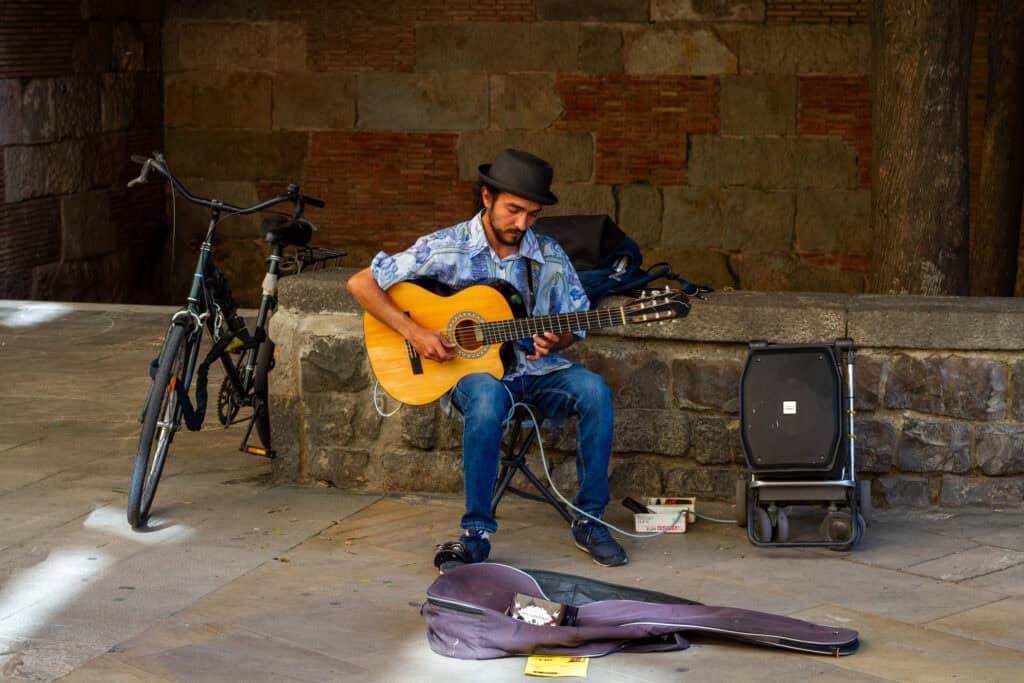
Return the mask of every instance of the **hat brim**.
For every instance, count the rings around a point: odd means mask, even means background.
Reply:
[[[548,190],[545,194],[538,194],[531,191],[526,191],[522,188],[517,188],[494,179],[487,174],[492,164],[483,164],[478,167],[479,175],[480,180],[488,185],[505,192],[508,192],[543,205],[552,205],[558,203],[558,197]]]

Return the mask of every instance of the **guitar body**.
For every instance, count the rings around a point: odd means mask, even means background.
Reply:
[[[475,335],[477,323],[507,320],[525,316],[526,312],[518,292],[508,282],[498,281],[473,286],[457,291],[431,280],[415,280],[395,284],[386,291],[394,303],[421,325],[439,331],[456,344],[456,359],[441,363],[422,358],[403,337],[368,313],[364,314],[364,335],[370,365],[380,384],[387,393],[398,400],[411,405],[423,405],[438,399],[466,375],[485,372],[499,379],[505,374],[505,366],[511,355],[506,343],[485,344]]]

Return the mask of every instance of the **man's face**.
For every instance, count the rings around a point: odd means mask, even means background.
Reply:
[[[484,225],[495,241],[502,245],[513,247],[518,247],[526,230],[530,228],[536,220],[542,208],[541,204],[507,192],[500,192],[495,199],[485,187],[481,191],[485,208]]]

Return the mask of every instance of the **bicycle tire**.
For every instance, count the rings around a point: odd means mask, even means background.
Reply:
[[[129,489],[127,509],[127,517],[132,529],[139,529],[146,525],[170,444],[181,419],[176,395],[171,384],[171,377],[180,382],[184,376],[189,356],[186,337],[187,329],[182,325],[173,325],[169,331],[145,411]],[[163,415],[164,425],[158,432],[158,422]]]
[[[254,377],[253,390],[255,395],[254,406],[256,413],[255,424],[258,437],[267,453],[272,453],[268,393],[268,375],[273,366],[275,345],[268,337],[261,345],[258,352],[256,365],[254,371]]]

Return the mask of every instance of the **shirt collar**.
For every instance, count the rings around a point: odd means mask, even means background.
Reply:
[[[475,256],[486,249],[491,251],[492,255],[497,259],[497,255],[493,252],[487,239],[482,222],[483,210],[470,219],[470,238],[469,242],[470,256]],[[520,245],[519,255],[530,259],[542,265],[545,263],[539,240],[531,227],[524,235]]]

